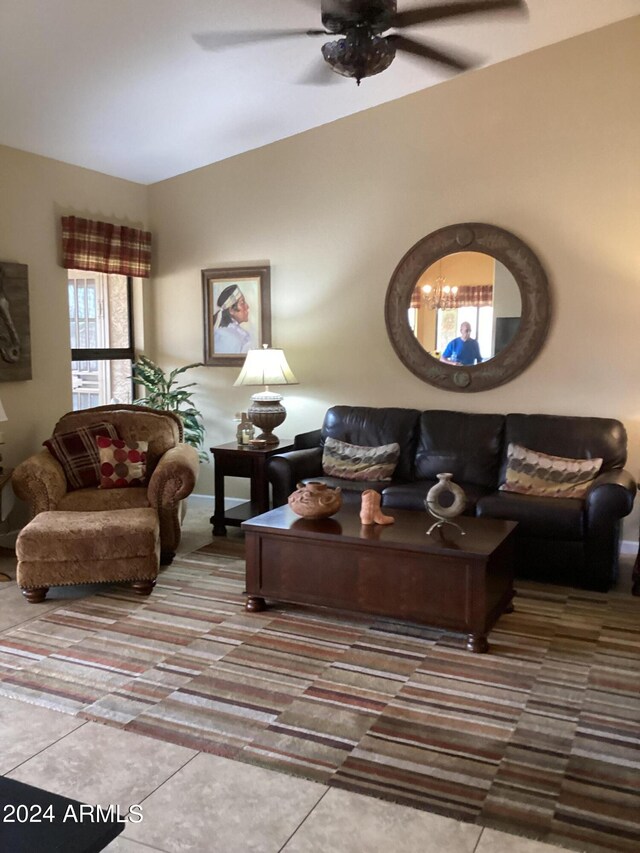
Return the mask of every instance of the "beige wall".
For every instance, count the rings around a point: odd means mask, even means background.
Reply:
[[[29,264],[34,380],[0,385],[0,395],[10,419],[4,426],[6,462],[13,464],[38,447],[58,415],[70,406],[65,275],[59,265],[58,215],[69,212],[153,227],[156,276],[135,308],[147,307],[145,351],[167,368],[202,359],[202,306],[200,269],[269,260],[272,268],[273,343],[283,347],[301,384],[284,390],[289,417],[279,433],[289,435],[318,426],[328,405],[340,403],[614,416],[626,423],[630,438],[629,469],[640,477],[640,398],[637,392],[640,361],[636,324],[640,313],[640,172],[637,158],[640,140],[638,100],[640,17],[453,80],[444,84],[289,139],[147,188],[6,148],[0,148],[0,259]],[[553,322],[544,352],[526,372],[504,387],[476,395],[439,391],[421,382],[400,363],[386,338],[383,300],[392,271],[406,250],[424,235],[447,224],[472,220],[489,222],[513,231],[536,251],[548,273],[553,295]],[[252,389],[233,388],[238,368],[198,368],[196,398],[205,415],[208,445],[234,439],[233,413],[245,407]],[[213,492],[213,468],[204,464],[197,491]],[[635,517],[626,534],[635,536]]]
[[[301,385],[284,390],[289,415],[281,435],[317,427],[328,405],[336,403],[430,407],[486,412],[522,411],[619,417],[626,424],[630,439],[629,468],[640,476],[640,346],[638,342],[640,234],[640,112],[638,108],[640,18],[636,18],[459,78],[441,85],[264,148],[150,187],[150,212],[157,239],[156,326],[159,359],[169,365],[198,359],[202,352],[200,269],[237,262],[270,260],[272,269],[273,343],[283,347]],[[484,221],[511,230],[531,246],[548,272],[553,296],[553,320],[545,350],[524,374],[501,388],[477,394],[448,393],[423,384],[400,363],[387,340],[384,321],[384,295],[395,265],[412,244],[433,230],[462,221]],[[247,401],[248,391],[232,387],[238,368],[201,368],[196,372],[198,401],[205,413],[210,444],[233,439],[232,415]],[[212,491],[212,470],[203,470],[198,490]]]
[[[37,156],[0,146],[0,259],[28,265],[33,380],[0,383],[0,396],[8,417],[8,422],[0,425],[6,442],[2,450],[5,466],[13,466],[40,447],[60,415],[71,408],[70,352],[66,272],[60,265],[59,216],[69,213],[123,223],[141,225],[147,222],[147,191],[145,187]]]

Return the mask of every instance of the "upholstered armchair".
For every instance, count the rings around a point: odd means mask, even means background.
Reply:
[[[66,413],[53,428],[54,437],[105,423],[114,426],[119,438],[128,443],[148,442],[145,480],[143,485],[131,485],[125,488],[99,488],[97,484],[73,489],[63,466],[47,448],[22,462],[14,471],[12,481],[16,495],[28,503],[32,517],[48,510],[73,511],[106,511],[150,507],[158,512],[160,528],[161,563],[167,565],[173,558],[180,540],[180,502],[190,494],[195,486],[199,463],[197,450],[183,442],[183,431],[181,419],[172,412],[155,410],[137,405],[115,404]]]

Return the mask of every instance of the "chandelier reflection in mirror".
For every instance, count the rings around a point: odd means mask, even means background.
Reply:
[[[444,310],[453,308],[457,306],[456,298],[458,293],[458,287],[446,285],[446,279],[442,274],[442,261],[440,261],[439,268],[439,273],[433,284],[424,284],[421,289],[420,299],[423,305],[431,310]]]
[[[432,310],[445,310],[456,306],[456,298],[458,290],[456,286],[451,287],[445,284],[445,277],[439,276],[435,281],[434,285],[424,285],[422,289],[422,300],[426,307]]]

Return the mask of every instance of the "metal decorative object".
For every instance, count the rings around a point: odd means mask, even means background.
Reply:
[[[382,37],[364,33],[360,30],[354,29],[343,38],[336,41],[325,43],[321,49],[325,61],[331,66],[332,70],[344,77],[355,78],[358,85],[362,79],[379,73],[387,69],[395,57],[396,47],[392,42]]]
[[[402,258],[392,276],[387,291],[385,305],[385,318],[388,336],[397,355],[406,367],[425,382],[445,390],[463,392],[473,392],[491,389],[510,381],[527,368],[539,353],[546,337],[551,317],[551,303],[547,276],[534,252],[514,234],[496,226],[480,223],[463,223],[442,228],[421,239]],[[438,260],[462,251],[483,253],[501,262],[512,275],[519,289],[522,309],[517,334],[499,353],[486,362],[463,367],[444,363],[431,356],[419,343],[408,322],[408,311],[413,293],[422,273]]]
[[[456,527],[462,536],[466,532],[457,524],[450,520],[463,513],[466,503],[466,497],[462,487],[452,482],[452,473],[442,473],[437,475],[439,482],[430,489],[425,500],[425,506],[427,511],[438,520],[427,530],[427,535],[431,534],[433,530],[442,528],[446,524]],[[453,495],[453,502],[446,507],[439,502],[444,494]]]

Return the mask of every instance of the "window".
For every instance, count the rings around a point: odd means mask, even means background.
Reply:
[[[458,336],[461,323],[467,321],[471,326],[471,337],[477,339],[483,359],[491,358],[493,351],[493,306],[487,306],[478,307],[472,306],[465,306],[457,309],[439,309],[437,321],[437,349],[443,351],[449,341]]]
[[[68,270],[68,290],[71,354],[72,362],[71,366],[73,409],[78,410],[114,402],[130,403],[133,397],[131,375],[134,356],[132,294],[132,278],[126,276]]]

